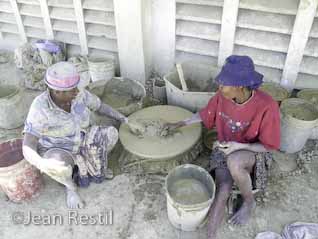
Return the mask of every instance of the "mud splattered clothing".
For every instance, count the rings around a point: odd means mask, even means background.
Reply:
[[[69,113],[58,107],[51,98],[49,91],[47,91],[36,97],[31,106],[25,123],[24,133],[29,133],[39,138],[39,151],[45,151],[51,148],[61,148],[69,151],[73,153],[79,152],[79,147],[81,144],[82,138],[82,134],[86,132],[90,124],[90,110],[95,111],[99,109],[101,102],[99,98],[85,90],[79,93],[72,103],[71,108],[71,112]]]
[[[278,104],[267,94],[259,90],[254,90],[249,100],[242,104],[238,104],[231,100],[227,99],[219,92],[211,99],[206,107],[199,112],[201,118],[205,126],[209,129],[216,127],[218,135],[218,142],[233,141],[241,143],[254,143],[258,142],[264,145],[267,149],[272,150],[278,149],[280,146],[280,116]]]
[[[278,104],[267,94],[259,90],[254,90],[249,100],[242,104],[238,104],[231,100],[227,99],[219,92],[211,99],[206,107],[199,112],[199,114],[205,126],[209,129],[216,127],[218,135],[218,142],[224,142],[233,141],[241,143],[261,143],[267,150],[277,150],[280,146],[280,114]],[[268,152],[264,153],[259,153],[255,152],[255,157],[256,161],[254,168],[254,186],[264,191],[268,176],[268,168],[272,160],[272,153]],[[216,168],[223,168],[227,169],[227,157],[221,150],[214,150],[211,155],[211,169]]]
[[[74,161],[78,168],[74,172],[73,176],[74,180],[78,186],[83,187],[87,187],[91,182],[100,183],[104,181],[105,177],[105,170],[107,167],[107,153],[111,151],[114,147],[118,140],[118,133],[115,127],[109,126],[111,127],[92,126],[89,131],[85,135],[80,147],[80,152],[74,156]]]
[[[48,149],[56,148],[68,151],[73,155],[74,161],[78,168],[78,172],[76,175],[77,183],[81,186],[88,186],[90,181],[101,182],[105,177],[104,170],[107,166],[107,152],[114,146],[118,139],[118,131],[113,127],[106,127],[90,126],[90,111],[97,111],[101,106],[101,102],[98,97],[85,90],[79,92],[76,98],[72,101],[70,114],[57,106],[50,97],[49,91],[44,92],[35,99],[32,104],[25,123],[24,133],[29,133],[39,138],[38,152],[42,156]],[[118,113],[110,108],[108,116],[122,116]]]

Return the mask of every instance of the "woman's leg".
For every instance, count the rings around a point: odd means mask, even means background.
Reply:
[[[45,160],[49,160],[50,158],[54,158],[57,160],[64,162],[66,166],[69,166],[69,170],[63,172],[62,171],[60,175],[50,175],[48,172],[47,174],[52,178],[66,187],[67,201],[67,206],[70,208],[74,209],[78,208],[82,208],[84,207],[84,203],[76,191],[77,188],[72,179],[72,169],[74,165],[73,157],[72,154],[64,150],[60,149],[50,149],[44,154],[43,159]]]
[[[231,217],[230,222],[234,224],[246,224],[251,215],[252,212],[256,205],[254,197],[252,191],[252,183],[251,179],[250,174],[253,170],[255,163],[255,153],[250,151],[236,151],[228,156],[227,164],[230,171],[232,177],[239,188],[239,189],[244,201],[243,204],[237,213],[236,213]]]
[[[218,168],[215,170],[216,182],[216,193],[215,198],[211,207],[209,215],[208,232],[208,239],[215,239],[216,237],[217,230],[221,224],[223,220],[225,212],[225,208],[232,189],[233,181],[233,180],[230,173],[228,169],[224,168]]]
[[[105,127],[103,126],[92,126],[91,128],[85,137],[84,143],[81,151],[81,155],[83,156],[88,172],[90,176],[90,181],[94,181],[95,183],[99,183],[103,182],[105,178],[109,179],[113,178],[113,174],[112,170],[108,169],[108,154],[114,147],[118,140],[118,132],[116,128],[112,126]]]

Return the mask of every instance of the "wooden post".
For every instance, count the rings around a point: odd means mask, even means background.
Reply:
[[[83,9],[82,0],[73,0],[75,13],[77,21],[77,25],[79,34],[79,38],[81,47],[81,52],[83,55],[87,55],[88,53],[88,45],[87,41],[86,28],[85,24],[84,17]]]
[[[27,42],[27,38],[24,27],[19,10],[18,5],[16,0],[10,0],[11,6],[16,19],[16,21],[18,28],[21,39],[23,43],[25,43]]]
[[[49,9],[47,4],[47,0],[39,0],[41,9],[41,11],[43,19],[46,32],[47,39],[49,40],[53,40],[54,38],[54,34],[50,17],[49,13]]]
[[[288,51],[283,72],[281,83],[283,86],[290,90],[292,90],[296,82],[302,60],[305,48],[309,37],[310,32],[316,13],[317,6],[318,4],[318,0],[301,0],[299,5],[297,14],[293,29],[293,31],[289,45]]]
[[[228,56],[232,54],[234,47],[234,42],[236,26],[238,12],[239,6],[239,0],[224,0],[221,30],[220,41],[218,59],[218,66],[222,66],[224,64],[225,60]]]

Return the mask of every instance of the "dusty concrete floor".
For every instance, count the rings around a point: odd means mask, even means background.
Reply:
[[[206,227],[197,232],[189,233],[181,232],[173,228],[170,224],[167,217],[164,183],[164,177],[155,175],[141,176],[122,174],[111,180],[98,185],[92,184],[88,189],[80,189],[79,192],[86,202],[86,209],[77,211],[81,215],[96,215],[102,212],[113,212],[113,220],[112,225],[69,225],[68,220],[68,211],[65,205],[65,196],[63,187],[48,178],[44,177],[45,184],[39,197],[31,202],[20,204],[14,204],[7,200],[4,194],[0,193],[1,208],[0,213],[0,238],[9,238],[26,239],[33,238],[38,239],[42,238],[51,239],[55,238],[80,239],[106,238],[123,239],[155,239],[159,238],[172,239],[199,239],[207,238]],[[268,190],[266,203],[258,206],[249,224],[243,227],[232,227],[225,223],[220,230],[220,238],[233,239],[239,239],[254,238],[257,233],[268,230],[280,232],[286,224],[298,221],[311,222],[318,222],[318,163],[316,159],[310,163],[311,172],[295,176],[283,177],[272,177]],[[60,215],[64,222],[60,225],[16,225],[11,218],[15,215],[27,217],[30,211],[33,215],[48,216]],[[14,72],[13,66],[9,64],[0,65],[0,82],[19,82],[16,78],[20,75]],[[10,131],[11,136],[6,132],[0,130],[0,140],[4,140],[4,136],[11,137],[19,133],[19,129]],[[112,165],[116,165],[118,154],[114,153],[112,157]]]
[[[101,212],[113,212],[113,220],[112,225],[69,225],[68,220],[68,210],[65,206],[64,188],[49,178],[44,177],[45,185],[41,192],[40,196],[31,202],[20,204],[10,203],[2,193],[0,197],[1,204],[0,215],[0,238],[16,238],[20,239],[39,238],[71,238],[82,239],[93,238],[144,239],[148,238],[157,239],[161,238],[200,239],[206,238],[206,227],[197,232],[189,233],[178,231],[171,226],[167,218],[164,182],[164,177],[157,175],[141,176],[122,174],[111,180],[98,185],[93,183],[88,189],[80,189],[79,192],[87,204],[85,209],[77,211],[81,215],[95,215]],[[318,194],[318,162],[312,162],[311,167],[311,172],[297,176],[293,176],[282,178],[274,177],[269,184],[266,203],[258,206],[249,224],[243,227],[234,227],[225,223],[220,230],[220,238],[234,239],[253,238],[259,232],[268,230],[280,232],[285,225],[296,221],[311,222],[318,222],[318,208],[317,204]],[[63,225],[15,225],[12,218],[16,213],[23,214],[27,219],[29,211],[34,215],[49,216],[56,214],[62,216],[64,221]]]

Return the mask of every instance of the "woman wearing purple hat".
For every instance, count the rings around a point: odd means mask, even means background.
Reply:
[[[70,208],[81,208],[85,205],[76,191],[76,185],[82,187],[87,187],[91,182],[100,183],[106,179],[111,179],[113,175],[112,171],[107,168],[107,155],[115,145],[118,139],[118,132],[113,126],[105,127],[90,125],[90,111],[96,111],[102,115],[106,115],[121,122],[128,122],[127,118],[107,105],[101,102],[99,98],[85,90],[79,91],[77,87],[80,79],[79,75],[75,67],[71,63],[65,62],[59,62],[48,68],[45,81],[48,87],[47,91],[36,97],[31,106],[25,124],[24,133],[23,152],[25,159],[55,180],[66,186],[67,198],[67,206]]]
[[[229,222],[236,225],[247,223],[256,204],[252,191],[252,183],[250,175],[253,171],[258,173],[261,168],[265,169],[267,161],[272,159],[271,151],[279,149],[280,143],[280,116],[278,104],[268,95],[258,89],[262,82],[263,75],[255,71],[253,62],[251,58],[247,56],[242,56],[232,55],[226,59],[226,62],[216,79],[219,89],[215,96],[211,98],[207,106],[199,112],[195,114],[190,118],[176,123],[168,124],[167,127],[171,130],[194,123],[201,122],[209,129],[216,127],[218,136],[218,140],[214,145],[211,157],[211,165],[215,165],[215,173],[217,189],[215,199],[210,210],[208,230],[209,239],[216,238],[217,229],[222,223],[224,216],[226,204],[232,189],[233,181],[238,186],[244,201],[240,209],[230,218]],[[261,182],[266,182],[266,173],[263,173]],[[266,184],[260,185],[264,191]]]

